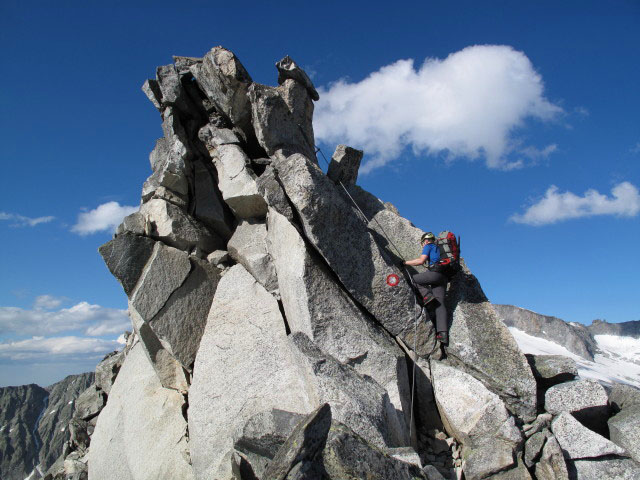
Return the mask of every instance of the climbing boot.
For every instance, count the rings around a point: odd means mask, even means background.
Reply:
[[[448,332],[444,331],[442,332],[438,332],[436,336],[436,339],[443,345],[448,345],[449,341],[448,336]]]

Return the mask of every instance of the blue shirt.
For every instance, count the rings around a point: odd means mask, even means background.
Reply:
[[[435,244],[431,243],[424,246],[422,251],[422,255],[427,255],[427,265],[431,265],[438,262],[440,259],[440,253],[439,249]]]

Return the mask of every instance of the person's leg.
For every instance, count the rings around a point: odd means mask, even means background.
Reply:
[[[420,293],[421,297],[425,297],[429,293],[431,292],[431,288],[430,284],[433,279],[432,273],[433,275],[435,272],[426,271],[421,273],[413,275],[412,277]]]
[[[445,279],[445,284],[433,285],[432,290],[433,290],[433,294],[436,299],[438,303],[437,307],[435,308],[436,326],[436,332],[447,332],[447,314],[445,304],[446,278]]]

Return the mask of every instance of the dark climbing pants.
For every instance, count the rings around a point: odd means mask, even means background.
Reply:
[[[447,314],[444,300],[445,296],[446,287],[448,280],[444,274],[431,271],[426,271],[421,273],[413,275],[413,279],[417,286],[422,297],[426,296],[429,292],[429,286],[437,302],[437,306],[435,310],[436,322],[436,328],[437,332],[447,332]]]

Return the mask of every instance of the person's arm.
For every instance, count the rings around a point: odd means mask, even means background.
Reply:
[[[404,262],[405,265],[414,266],[418,266],[424,264],[427,260],[428,256],[424,254],[418,258]]]

